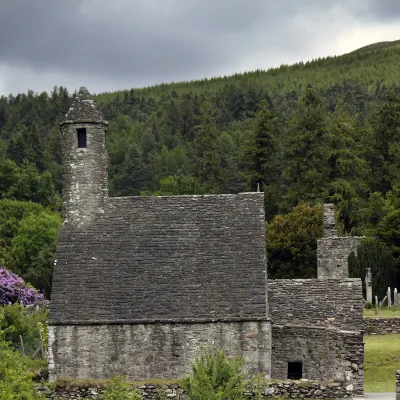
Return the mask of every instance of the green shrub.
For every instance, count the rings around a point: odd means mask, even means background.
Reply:
[[[121,376],[114,376],[111,382],[111,385],[106,390],[101,397],[101,400],[142,400],[142,396],[137,389],[133,389],[127,381],[125,377]]]
[[[23,340],[25,351],[27,355],[32,355],[39,346],[39,329],[41,329],[45,350],[47,345],[47,329],[48,311],[45,310],[33,313],[27,313],[24,307],[18,304],[0,307],[0,330],[2,330],[4,334],[4,338],[8,343],[9,341],[14,348],[20,348],[20,340],[19,336],[21,335]]]
[[[228,358],[222,349],[215,352],[208,350],[203,350],[199,356],[191,364],[192,374],[186,377],[181,383],[182,386],[186,391],[191,400],[240,400],[245,399],[244,394],[246,388],[243,370],[244,359],[238,357],[234,358]]]
[[[37,393],[33,385],[32,378],[32,374],[27,373],[23,359],[17,352],[11,349],[5,341],[1,339],[0,342],[0,396],[1,400],[36,400],[43,399],[43,397]]]

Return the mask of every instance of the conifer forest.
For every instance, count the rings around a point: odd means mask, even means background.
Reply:
[[[371,268],[377,293],[381,299],[387,287],[399,287],[400,277],[400,65],[400,47],[396,45],[388,48],[370,47],[345,55],[229,76],[188,82],[178,82],[137,89],[97,94],[93,97],[109,123],[107,135],[109,196],[212,194],[262,190],[265,194],[268,270],[269,278],[316,278],[316,239],[322,236],[321,203],[334,202],[341,235],[365,236],[356,256],[350,256],[350,276],[365,277],[365,268]],[[59,124],[70,106],[73,96],[65,87],[56,87],[49,93],[25,93],[0,97],[0,263],[49,296],[51,289],[51,275],[61,218],[62,171]]]

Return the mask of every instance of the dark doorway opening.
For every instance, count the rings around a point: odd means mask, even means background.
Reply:
[[[78,147],[79,148],[86,148],[87,146],[86,132],[86,128],[81,128],[77,129]]]
[[[303,379],[302,378],[303,370],[302,366],[302,362],[298,361],[294,362],[288,362],[288,376],[287,374],[288,379],[295,380]]]

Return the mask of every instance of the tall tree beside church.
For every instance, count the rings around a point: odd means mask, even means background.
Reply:
[[[378,120],[375,129],[375,149],[377,150],[378,156],[373,164],[374,168],[375,187],[375,191],[386,193],[392,186],[400,183],[400,95],[393,90],[389,90],[386,96],[386,101],[383,103],[378,112]]]
[[[267,219],[276,214],[279,194],[279,185],[280,177],[279,164],[280,149],[277,140],[281,132],[281,127],[278,116],[274,110],[267,106],[266,102],[262,102],[262,108],[256,115],[253,134],[249,137],[245,146],[243,160],[243,165],[245,170],[243,174],[246,181],[247,190],[254,191],[259,184],[261,189],[265,194]]]
[[[195,146],[197,158],[195,174],[201,184],[211,192],[218,191],[219,160],[217,143],[216,141],[218,134],[216,123],[216,117],[210,102],[203,102],[200,108],[200,114],[198,118],[198,124],[196,127],[196,133]]]
[[[365,155],[366,150],[363,145],[362,138],[368,135],[367,129],[361,126],[357,118],[352,117],[346,109],[345,105],[341,97],[336,105],[334,113],[331,115],[329,127],[323,139],[326,149],[326,156],[328,164],[329,172],[326,197],[327,200],[336,204],[339,210],[339,217],[344,225],[344,230],[349,232],[357,222],[355,218],[357,211],[367,199],[369,186],[370,167]]]
[[[302,202],[320,202],[323,198],[328,176],[328,167],[325,155],[326,150],[323,145],[322,139],[326,133],[327,129],[327,119],[324,104],[313,88],[307,88],[305,94],[301,99],[289,123],[290,136],[285,153],[285,162],[286,166],[284,172],[287,188],[285,199],[288,207],[294,206]]]

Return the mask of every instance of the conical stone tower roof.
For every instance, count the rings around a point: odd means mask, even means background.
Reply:
[[[85,87],[81,87],[74,100],[65,117],[65,120],[61,122],[61,125],[71,123],[102,123],[107,124],[107,122],[104,118],[102,114],[94,102],[92,97],[89,92]]]

